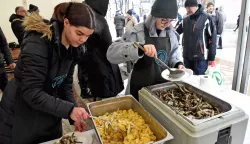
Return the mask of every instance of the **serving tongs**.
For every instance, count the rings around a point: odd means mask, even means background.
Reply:
[[[90,118],[97,119],[101,120],[108,123],[114,130],[118,130],[118,126],[114,126],[116,127],[112,126],[112,122],[109,121],[109,120],[102,118],[101,118],[94,116],[90,116]]]

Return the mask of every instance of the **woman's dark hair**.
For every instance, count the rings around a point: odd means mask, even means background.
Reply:
[[[82,26],[86,27],[90,29],[94,29],[95,27],[95,20],[94,13],[91,8],[87,5],[83,3],[79,3],[65,2],[66,3],[61,3],[59,4],[54,8],[53,19],[58,21],[61,23],[63,23],[65,18],[67,18],[68,19],[70,24],[74,26]]]

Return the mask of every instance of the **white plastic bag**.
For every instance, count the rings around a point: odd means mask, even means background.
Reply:
[[[223,84],[223,82],[222,75],[220,71],[220,67],[218,64],[214,67],[208,66],[208,68],[206,72],[204,73],[207,75],[211,77],[215,82],[217,84],[220,86],[224,85]]]

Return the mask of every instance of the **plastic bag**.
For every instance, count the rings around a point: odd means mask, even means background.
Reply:
[[[217,65],[213,67],[209,66],[208,67],[208,68],[205,73],[207,75],[211,77],[215,82],[217,84],[220,86],[224,85],[223,84],[223,82],[222,75],[220,71],[220,67],[217,63]]]

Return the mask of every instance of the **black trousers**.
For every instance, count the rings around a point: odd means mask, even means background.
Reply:
[[[87,68],[86,63],[82,62],[78,64],[78,74],[79,84],[81,89],[87,89],[88,87],[88,72],[86,66]]]
[[[222,35],[219,39],[218,44],[218,48],[222,49]]]
[[[3,91],[4,91],[5,88],[8,83],[8,78],[6,72],[2,73],[0,75],[0,90]]]
[[[184,59],[184,63],[185,67],[193,70],[195,76],[196,75],[205,75],[205,73],[208,67],[208,61],[206,60],[192,60]]]
[[[117,38],[118,37],[122,37],[124,33],[124,29],[116,29]]]

